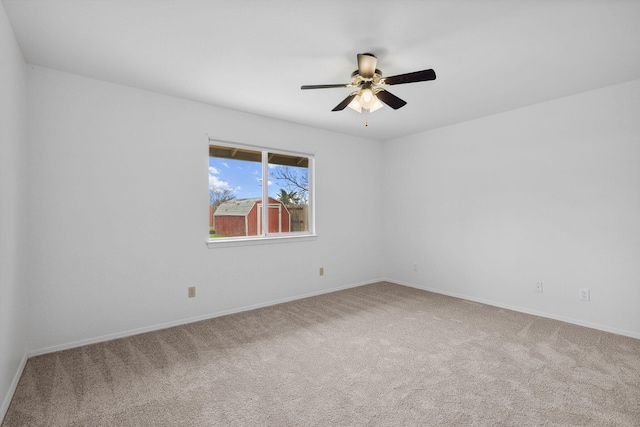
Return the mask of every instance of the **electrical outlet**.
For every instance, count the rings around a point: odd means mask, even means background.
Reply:
[[[588,289],[580,289],[580,300],[585,301],[590,301],[590,290]]]
[[[194,298],[196,295],[196,290],[195,286],[188,288],[188,297],[190,298]]]
[[[324,267],[320,267],[319,270],[319,275],[322,276],[324,275]]]
[[[543,283],[541,282],[536,282],[535,285],[535,291],[539,293],[542,293],[543,291]]]

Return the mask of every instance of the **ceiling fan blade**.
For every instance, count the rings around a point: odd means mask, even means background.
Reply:
[[[392,85],[410,83],[432,80],[436,80],[436,75],[434,69],[430,69],[387,77],[383,79],[385,85]]]
[[[405,101],[394,95],[389,92],[382,89],[376,93],[377,98],[381,101],[389,106],[395,110],[400,108],[406,105],[406,101]]]
[[[349,105],[352,100],[357,94],[357,92],[355,92],[351,94],[346,98],[339,104],[334,108],[333,107],[332,111],[341,111]]]
[[[323,85],[305,85],[301,86],[302,91],[303,90],[310,89],[316,89],[335,88],[343,88],[351,86],[347,84],[325,84]]]
[[[366,79],[374,78],[373,77],[376,71],[377,59],[374,54],[366,53],[357,55],[358,65],[358,71],[359,75]]]

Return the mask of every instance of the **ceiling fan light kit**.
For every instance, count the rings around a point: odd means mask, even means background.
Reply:
[[[347,106],[348,107],[359,113],[364,109],[369,112],[373,112],[383,107],[383,105],[378,98],[371,89],[367,88],[355,93],[356,94],[351,101]]]
[[[351,83],[345,84],[303,85],[300,89],[351,88],[355,86],[358,90],[348,95],[342,102],[332,109],[332,111],[341,111],[348,107],[360,113],[363,109],[368,112],[372,112],[382,108],[385,103],[395,110],[407,105],[405,101],[385,90],[384,86],[419,82],[431,80],[435,80],[436,76],[433,69],[424,70],[383,78],[382,72],[376,68],[377,62],[376,56],[370,53],[357,54],[358,69],[351,74]]]

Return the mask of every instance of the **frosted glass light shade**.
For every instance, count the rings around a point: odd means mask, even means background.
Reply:
[[[359,113],[361,113],[362,108],[361,101],[360,103],[361,99],[360,93],[353,98],[353,99],[347,106],[352,109],[358,112]]]
[[[375,95],[370,89],[364,89],[357,93],[347,106],[360,114],[363,108],[364,109],[370,112],[376,111],[384,106],[384,105]]]

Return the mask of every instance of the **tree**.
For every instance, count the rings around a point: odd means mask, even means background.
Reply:
[[[226,187],[210,187],[210,205],[214,207],[214,210],[221,204],[227,201],[235,199],[235,195],[233,195],[233,189]]]
[[[286,206],[298,205],[297,204],[301,201],[298,197],[296,192],[292,191],[291,192],[287,192],[284,188],[281,188],[279,193],[276,195],[276,199],[281,202]]]
[[[280,197],[284,194],[286,194],[285,199],[294,202],[289,204],[306,204],[308,199],[308,169],[306,168],[282,166],[278,166],[270,172],[270,176],[275,180],[281,181],[284,184],[278,197]],[[278,199],[286,204],[284,200]]]
[[[209,210],[209,224],[212,230],[215,225],[214,214],[218,207],[223,203],[227,201],[235,199],[235,195],[233,195],[233,190],[228,187],[210,187],[209,191],[210,193],[210,206],[213,208]]]

